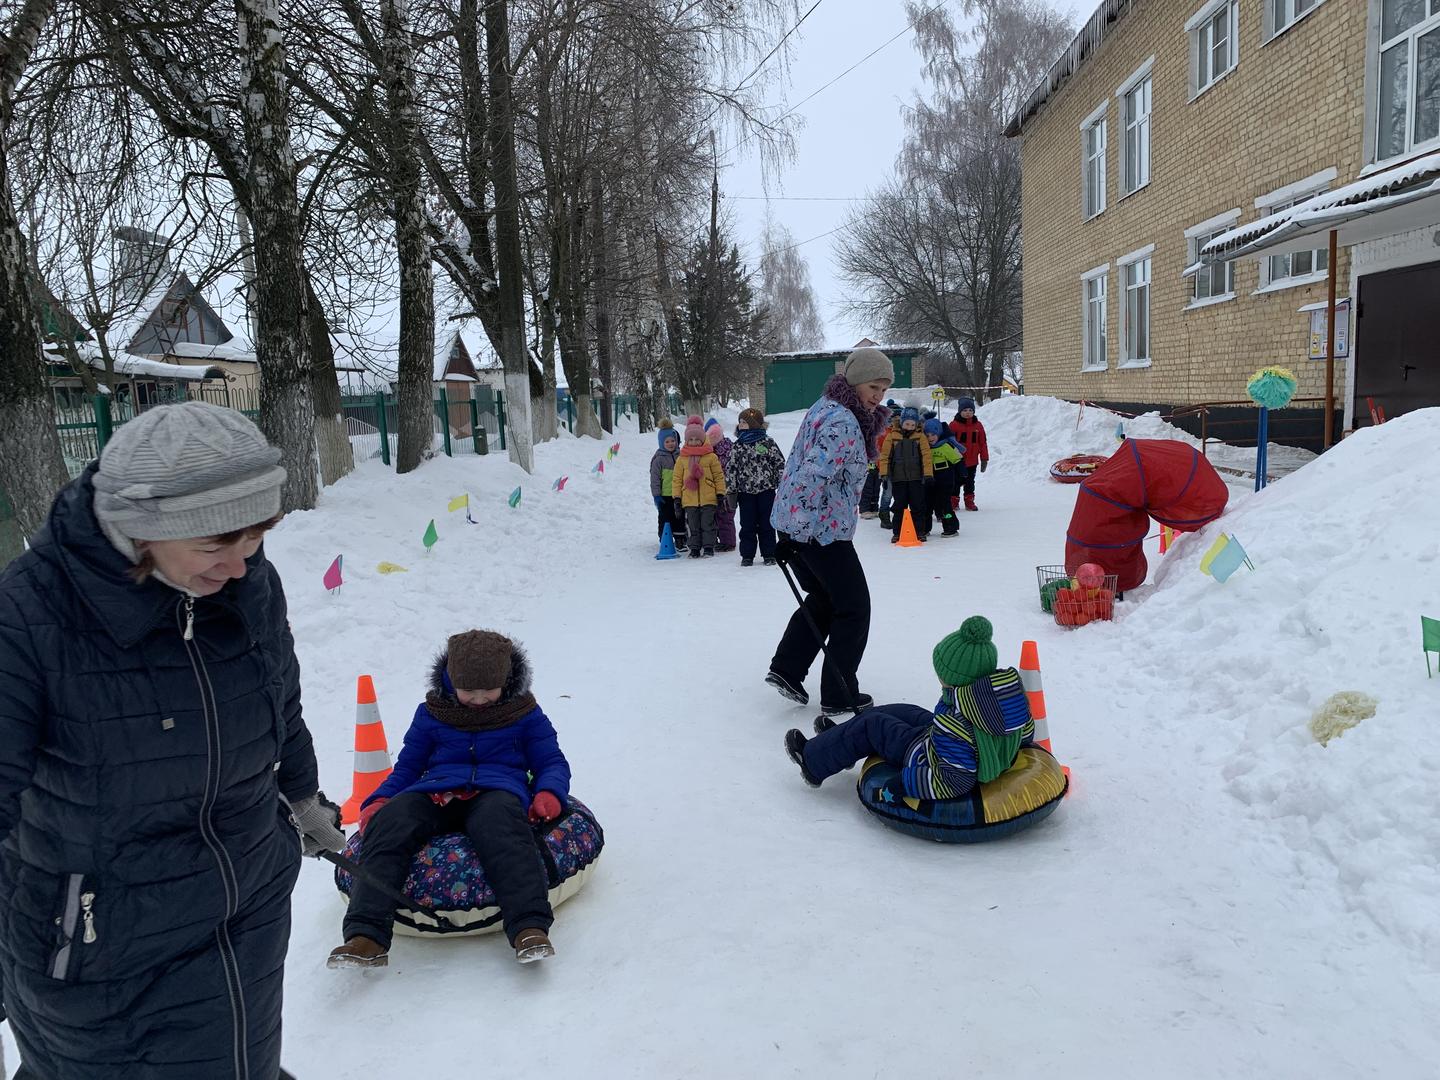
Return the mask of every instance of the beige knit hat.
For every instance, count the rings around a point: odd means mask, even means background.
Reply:
[[[847,358],[843,371],[846,381],[852,386],[858,386],[870,382],[884,381],[887,385],[894,383],[894,372],[891,360],[882,350],[872,347],[864,347],[853,351]]]

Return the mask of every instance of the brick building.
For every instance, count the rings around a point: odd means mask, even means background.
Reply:
[[[1022,139],[1022,210],[1025,253],[1024,348],[1026,392],[1099,402],[1129,411],[1244,400],[1246,378],[1263,364],[1282,363],[1300,376],[1299,398],[1323,396],[1326,364],[1311,358],[1310,307],[1327,301],[1328,238],[1316,236],[1312,247],[1198,267],[1200,250],[1211,238],[1347,184],[1367,171],[1440,145],[1428,129],[1427,109],[1440,110],[1440,0],[1364,0],[1105,0],[1006,130]],[[1396,49],[1380,54],[1406,37],[1416,85],[1406,84],[1408,136],[1377,130],[1375,105],[1394,83]],[[1276,440],[1319,443],[1323,414],[1317,402],[1286,410],[1288,425],[1271,429]],[[1336,267],[1342,297],[1355,285],[1351,261],[1361,270],[1376,258],[1374,250],[1340,248]],[[1354,365],[1337,361],[1337,427],[1353,419]],[[1440,258],[1428,235],[1389,240],[1419,260]],[[1249,422],[1221,435],[1240,442]]]

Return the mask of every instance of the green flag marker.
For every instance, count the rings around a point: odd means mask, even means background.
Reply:
[[[438,534],[436,528],[434,519],[431,519],[423,536],[422,541],[428,553],[438,539]]]
[[[521,487],[517,486],[508,498],[508,503],[511,508],[516,508],[520,503],[522,495]]]
[[[1429,655],[1431,651],[1440,654],[1440,620],[1432,619],[1421,615],[1422,633],[1422,647],[1425,653],[1427,668],[1427,678],[1432,675]]]

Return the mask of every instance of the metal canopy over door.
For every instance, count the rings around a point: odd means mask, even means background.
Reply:
[[[1354,414],[1356,426],[1363,426],[1371,397],[1389,418],[1422,408],[1440,405],[1440,278],[1440,262],[1362,276],[1359,280],[1355,364]]]

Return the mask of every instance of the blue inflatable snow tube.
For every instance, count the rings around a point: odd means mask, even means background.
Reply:
[[[944,843],[976,843],[1004,838],[1039,822],[1053,813],[1067,792],[1068,780],[1054,756],[1038,746],[1023,746],[1010,769],[990,783],[976,785],[967,797],[951,800],[885,799],[887,785],[894,789],[899,770],[875,756],[866,760],[857,783],[857,793],[864,808],[888,825],[904,833]]]

